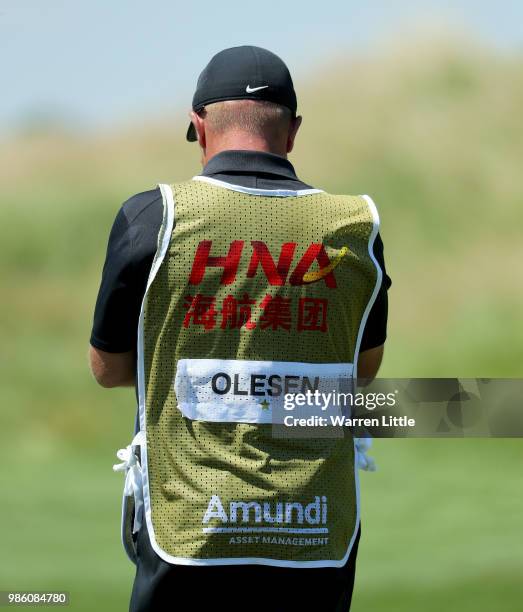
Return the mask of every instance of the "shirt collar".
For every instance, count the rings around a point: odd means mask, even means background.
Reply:
[[[293,165],[285,158],[274,154],[260,151],[244,150],[227,150],[217,154],[210,159],[205,166],[201,174],[204,176],[211,176],[215,174],[239,173],[250,174],[270,174],[296,180],[297,178]]]

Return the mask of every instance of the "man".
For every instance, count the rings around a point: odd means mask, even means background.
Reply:
[[[188,597],[191,609],[290,611],[350,609],[360,528],[357,477],[358,456],[352,438],[284,440],[273,437],[270,422],[282,393],[319,378],[374,377],[380,366],[386,334],[388,286],[376,211],[370,197],[333,196],[300,181],[288,159],[301,123],[291,76],[282,59],[259,47],[243,46],[225,50],[215,55],[198,79],[187,137],[200,145],[203,172],[192,180],[138,194],[123,204],[112,228],[94,319],[90,351],[91,369],[102,387],[138,385],[139,411],[133,445],[118,453],[127,474],[124,496],[123,541],[137,568],[131,603],[133,611],[180,609],[180,598]],[[241,587],[252,592],[247,601]]]

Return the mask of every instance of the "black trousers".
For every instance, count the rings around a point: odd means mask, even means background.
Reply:
[[[145,525],[141,526],[137,541],[137,567],[130,605],[130,612],[176,612],[181,611],[210,612],[346,612],[350,609],[355,576],[357,550],[360,536],[359,530],[347,564],[340,568],[287,568],[259,565],[196,566],[172,565],[162,560],[152,549]]]

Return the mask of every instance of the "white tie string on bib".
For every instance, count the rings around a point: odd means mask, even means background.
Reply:
[[[372,444],[372,438],[354,438],[354,441],[356,449],[357,464],[359,469],[366,471],[376,471],[376,466],[375,462],[373,458],[368,456],[367,452],[370,448]]]
[[[142,522],[143,504],[143,486],[141,466],[137,456],[134,451],[134,447],[139,446],[143,446],[145,442],[145,436],[143,431],[139,431],[134,437],[130,445],[117,451],[117,457],[123,462],[112,466],[114,471],[125,471],[126,475],[124,487],[124,495],[129,496],[133,495],[135,504],[134,513],[133,533],[136,533],[140,528]]]

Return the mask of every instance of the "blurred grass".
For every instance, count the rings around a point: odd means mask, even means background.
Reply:
[[[131,390],[99,390],[88,375],[85,358],[93,310],[109,228],[122,200],[159,182],[186,179],[199,171],[197,150],[183,141],[185,121],[166,117],[126,133],[91,135],[43,134],[0,143],[0,275],[2,284],[0,364],[4,461],[0,473],[3,495],[0,516],[5,527],[0,558],[0,589],[69,589],[74,610],[126,610],[133,570],[119,545],[120,477],[111,472],[115,449],[128,443],[136,407]],[[389,337],[382,375],[391,376],[521,377],[523,368],[522,188],[523,126],[519,118],[523,100],[523,59],[452,41],[409,41],[348,62],[342,57],[330,72],[318,74],[313,87],[298,87],[305,121],[292,159],[302,179],[333,192],[370,193],[380,209],[388,270],[392,278]],[[521,547],[523,490],[520,473],[523,448],[519,440],[395,440],[375,442],[379,473],[362,475],[364,525],[353,610],[426,611],[508,611],[521,609],[523,558]]]

